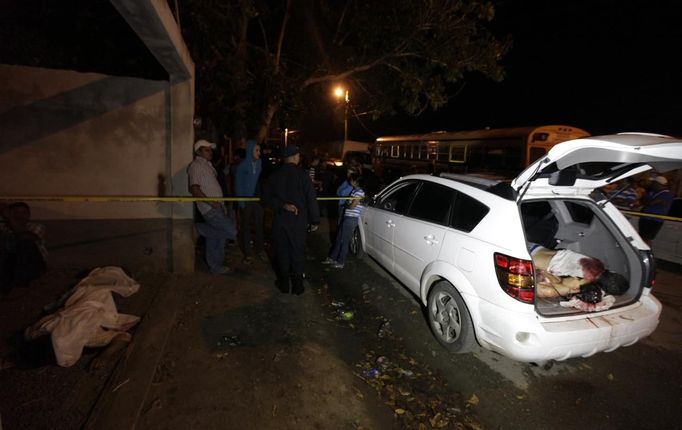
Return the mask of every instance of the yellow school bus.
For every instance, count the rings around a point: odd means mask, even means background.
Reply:
[[[589,136],[588,132],[579,128],[565,125],[545,125],[543,126],[470,130],[464,131],[438,131],[433,133],[378,137],[372,149],[373,164],[376,172],[388,179],[412,173],[435,173],[445,171],[471,173],[482,173],[503,176],[514,176],[531,163],[545,154],[552,146],[564,141]]]

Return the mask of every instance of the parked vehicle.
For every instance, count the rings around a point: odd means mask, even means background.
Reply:
[[[437,340],[452,352],[467,352],[476,344],[520,361],[541,362],[589,355],[630,345],[653,332],[658,325],[661,305],[651,292],[654,281],[654,261],[651,251],[625,217],[597,189],[608,183],[654,168],[661,173],[682,166],[682,141],[665,136],[629,133],[578,139],[558,144],[510,183],[460,174],[412,175],[397,180],[374,197],[362,215],[355,242],[415,294],[426,307],[429,323]],[[528,248],[532,242],[552,248],[569,250],[600,259],[608,270],[623,275],[627,280],[627,291],[615,297],[612,306],[605,310],[590,312],[561,305],[563,298],[539,298],[537,292],[536,270]]]
[[[441,131],[423,134],[378,137],[372,149],[373,161],[376,173],[390,181],[405,174],[446,172],[459,173],[484,173],[490,175],[518,174],[521,170],[542,156],[557,143],[591,135],[578,127],[563,125],[545,125],[541,126],[453,131]]]

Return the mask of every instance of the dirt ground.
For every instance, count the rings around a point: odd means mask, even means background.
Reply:
[[[238,248],[229,248],[229,258],[236,273],[223,277],[199,271],[189,276],[139,272],[130,274],[142,284],[139,293],[118,302],[120,311],[143,316],[130,347],[102,370],[87,369],[96,351],[87,351],[77,364],[69,369],[50,365],[34,368],[13,368],[0,371],[0,412],[4,429],[71,428],[255,428],[264,429],[485,428],[475,414],[477,398],[466,399],[425,364],[408,355],[386,320],[363,302],[362,296],[351,299],[327,285],[323,268],[317,263],[328,247],[324,232],[311,237],[311,251],[306,293],[299,297],[281,294],[274,286],[274,275],[268,262],[243,263]],[[1,356],[12,355],[12,337],[40,316],[42,307],[61,295],[85,275],[86,271],[52,271],[28,288],[14,290],[0,302]],[[369,293],[372,287],[358,282],[362,293]],[[164,301],[170,294],[177,299]]]
[[[3,429],[35,429],[40,428],[69,429],[78,428],[86,419],[117,362],[120,354],[108,362],[103,369],[89,370],[90,363],[99,351],[86,349],[81,359],[71,368],[63,368],[56,365],[53,357],[48,357],[44,363],[29,363],[17,356],[18,347],[24,329],[46,314],[44,307],[54,302],[86,276],[90,269],[62,269],[51,270],[28,286],[14,288],[0,302],[0,357],[17,362],[17,367],[0,370],[0,416]],[[117,308],[122,312],[141,315],[148,309],[166,275],[147,273],[133,273],[133,277],[144,286],[137,294],[128,298],[116,297]]]

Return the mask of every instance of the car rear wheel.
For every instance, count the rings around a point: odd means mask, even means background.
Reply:
[[[364,257],[364,252],[362,248],[362,241],[360,233],[359,228],[356,228],[353,233],[349,245],[349,250],[351,254],[355,257],[360,259]]]
[[[434,285],[429,294],[427,305],[428,316],[431,329],[438,342],[451,352],[462,353],[471,351],[476,342],[472,323],[467,307],[458,291],[448,281],[441,281]]]

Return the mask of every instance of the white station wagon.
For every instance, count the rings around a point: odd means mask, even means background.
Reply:
[[[664,172],[682,167],[682,141],[666,136],[636,133],[626,133],[572,140],[558,144],[510,183],[465,175],[443,174],[439,176],[415,175],[400,178],[375,196],[362,215],[356,239],[362,250],[372,257],[416,295],[426,307],[429,323],[437,341],[453,352],[468,352],[476,343],[518,361],[537,362],[582,357],[632,344],[652,333],[657,327],[662,306],[651,292],[655,274],[654,259],[649,248],[624,216],[597,190],[603,185],[652,169]],[[628,284],[607,309],[590,312],[562,304],[566,297],[548,298],[538,296],[538,268],[534,265],[529,249],[533,242],[550,248],[569,250],[601,260],[607,269],[623,276]]]

